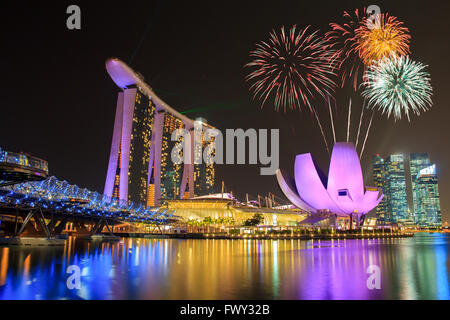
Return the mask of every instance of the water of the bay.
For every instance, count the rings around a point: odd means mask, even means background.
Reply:
[[[0,299],[409,299],[450,299],[450,234],[416,234],[413,238],[395,239],[313,241],[287,240],[202,240],[156,239],[124,239],[117,243],[92,242],[70,238],[64,247],[0,247]],[[379,266],[381,289],[368,289],[368,279],[372,274],[367,272],[370,266]],[[73,272],[79,267],[81,289],[69,289],[67,282],[74,284]]]

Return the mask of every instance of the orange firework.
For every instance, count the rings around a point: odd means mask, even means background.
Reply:
[[[356,31],[356,37],[358,41],[358,48],[360,56],[365,65],[370,65],[373,61],[377,61],[387,57],[407,55],[410,53],[409,44],[411,37],[410,37],[408,28],[404,27],[403,23],[393,16],[388,16],[388,14],[381,14],[379,15],[365,18],[362,22],[360,27]]]

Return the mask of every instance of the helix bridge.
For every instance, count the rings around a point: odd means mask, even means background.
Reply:
[[[35,181],[0,187],[0,205],[3,209],[39,209],[48,214],[63,215],[82,218],[104,218],[124,222],[134,222],[158,224],[165,224],[169,222],[174,214],[166,209],[156,208],[145,208],[142,204],[138,205],[124,201],[115,200],[97,192],[93,192],[87,189],[72,185],[65,181],[61,181],[54,177],[50,177],[42,181]]]
[[[21,153],[8,152],[0,148],[0,207],[1,223],[6,216],[13,220],[15,225],[14,236],[19,236],[23,231],[32,218],[41,226],[45,234],[49,237],[55,234],[61,233],[67,222],[72,222],[83,228],[83,223],[87,222],[93,225],[93,232],[101,231],[105,227],[110,230],[109,226],[126,223],[136,223],[157,226],[165,225],[174,221],[173,212],[165,208],[152,208],[126,201],[114,199],[93,191],[73,185],[66,181],[62,181],[52,176],[48,177],[48,165],[46,161]],[[19,216],[22,220],[21,229],[17,230]]]

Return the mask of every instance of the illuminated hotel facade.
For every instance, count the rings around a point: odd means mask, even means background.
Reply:
[[[136,203],[141,203],[146,206],[159,206],[162,200],[171,200],[187,198],[208,194],[213,192],[215,180],[215,171],[214,164],[174,163],[171,158],[171,153],[177,141],[172,141],[172,133],[178,129],[184,129],[191,133],[191,159],[194,159],[194,154],[203,150],[196,150],[215,143],[213,139],[207,141],[203,131],[199,136],[202,141],[196,141],[193,132],[195,124],[200,122],[203,129],[212,128],[202,120],[194,121],[181,114],[159,99],[149,86],[144,82],[142,78],[124,63],[117,59],[109,59],[106,63],[106,69],[113,80],[121,90],[118,94],[113,135],[104,194],[114,199]]]

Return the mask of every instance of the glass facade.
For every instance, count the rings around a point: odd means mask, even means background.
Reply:
[[[436,166],[430,162],[429,154],[423,153],[418,154],[410,154],[410,170],[411,176],[412,196],[414,211],[415,222],[418,227],[440,227],[442,223],[441,218],[440,199],[438,187],[438,180],[436,172]]]
[[[153,129],[155,106],[151,100],[144,94],[137,90],[135,101],[131,139],[130,151],[130,155],[128,185],[128,193],[129,201],[146,204],[147,200],[148,184],[147,186],[148,178],[149,161],[151,142],[151,137]]]
[[[400,154],[392,155],[384,160],[379,156],[375,158],[373,163],[374,179],[377,186],[382,188],[385,196],[381,205],[377,210],[377,216],[379,219],[378,224],[403,222],[410,219],[408,207],[406,186],[405,173],[404,156]]]
[[[373,176],[376,187],[381,188],[384,194],[384,197],[381,203],[377,206],[376,210],[377,222],[379,225],[383,225],[390,221],[390,216],[388,208],[389,198],[389,188],[388,181],[385,177],[387,176],[386,164],[383,158],[378,155],[373,159]]]
[[[210,154],[214,158],[215,142],[214,137],[209,137],[203,133],[206,133],[203,131],[201,135],[199,134],[195,138],[196,141],[194,153],[194,159],[201,159],[201,164],[194,164],[194,192],[195,196],[202,196],[210,194],[215,193],[214,186],[215,188],[215,167],[214,163],[209,163],[203,159],[203,153],[207,148],[214,151]]]
[[[420,227],[441,227],[442,223],[441,217],[440,200],[438,186],[438,182],[435,165],[432,165],[419,171],[415,180],[414,196],[415,216],[415,222]]]
[[[411,184],[411,190],[413,207],[413,211],[414,217],[418,211],[418,206],[419,200],[417,197],[416,182],[419,172],[423,169],[430,166],[430,160],[428,154],[423,153],[410,154],[409,164]]]
[[[135,73],[117,59],[112,59],[107,61],[107,70],[113,80],[121,90],[118,94],[111,148],[104,191],[105,195],[114,199],[144,206],[159,206],[162,200],[179,199],[185,195],[187,183],[190,187],[189,195],[209,193],[214,182],[214,164],[199,164],[196,168],[194,164],[178,163],[172,160],[172,153],[175,147],[179,147],[178,142],[182,141],[184,135],[180,135],[179,141],[172,141],[172,134],[178,129],[191,128],[192,120],[174,110],[157,97],[150,87],[144,83],[143,77]],[[205,144],[201,141],[195,151],[202,158],[202,148]],[[200,140],[204,139],[201,129]],[[181,159],[184,152],[180,149]]]
[[[384,159],[378,155],[373,159],[373,175],[374,181],[378,187],[382,188],[385,196],[382,202],[376,209],[378,224],[393,223],[401,223],[406,224],[413,223],[420,227],[441,227],[441,217],[440,202],[436,169],[435,165],[431,164],[428,154],[424,153],[419,154],[411,154],[409,157],[409,169],[411,186],[412,200],[414,211],[412,215],[409,214],[408,203],[408,197],[406,189],[405,158],[403,155],[392,155],[386,159]]]
[[[148,188],[147,184],[148,178],[149,158],[155,111],[155,106],[151,100],[144,94],[136,88],[136,92],[133,111],[131,134],[128,174],[128,201],[136,204],[141,203],[146,204],[148,196]],[[113,199],[119,199],[121,180],[120,182],[122,140],[120,144],[113,190],[112,195]]]
[[[400,222],[409,219],[406,186],[404,159],[404,155],[391,155],[387,164],[388,182],[387,180],[389,196],[388,203],[388,208],[391,215],[390,219],[392,223]]]
[[[162,138],[161,157],[161,199],[167,200],[180,199],[180,189],[183,170],[183,164],[176,164],[171,161],[171,153],[177,142],[178,141],[171,141],[172,134],[175,130],[184,128],[183,122],[174,116],[166,112],[164,116],[164,122]]]
[[[185,125],[181,119],[166,111],[158,110],[152,99],[137,88],[127,88],[125,96],[132,99],[122,103],[132,107],[127,112],[123,111],[123,116],[116,119],[119,127],[116,131],[116,137],[117,153],[117,160],[114,158],[114,166],[110,172],[111,186],[110,193],[104,192],[115,200],[126,200],[131,204],[147,206],[157,206],[160,200],[172,200],[179,199],[187,193],[181,195],[183,174],[185,169],[184,163],[178,164],[172,161],[172,150],[183,138],[182,134],[177,141],[172,141],[172,134],[178,129],[184,129]],[[192,195],[205,195],[214,192],[215,165],[203,163],[203,148],[214,146],[214,140],[205,141],[204,131],[200,128],[195,146],[195,157],[200,160],[199,164],[193,164],[186,173],[186,182],[193,181],[194,189]],[[159,153],[156,149],[160,145],[161,149],[160,158],[160,168],[150,161],[150,157],[155,161],[159,161]],[[128,173],[121,172],[125,160],[128,160]],[[160,176],[160,184],[155,186],[156,174]],[[129,159],[123,159],[129,145]],[[130,141],[128,146],[127,138],[129,134]],[[180,148],[180,159],[183,155]],[[161,139],[160,144],[155,139]],[[159,117],[160,121],[155,121]],[[127,181],[123,181],[125,176]]]

